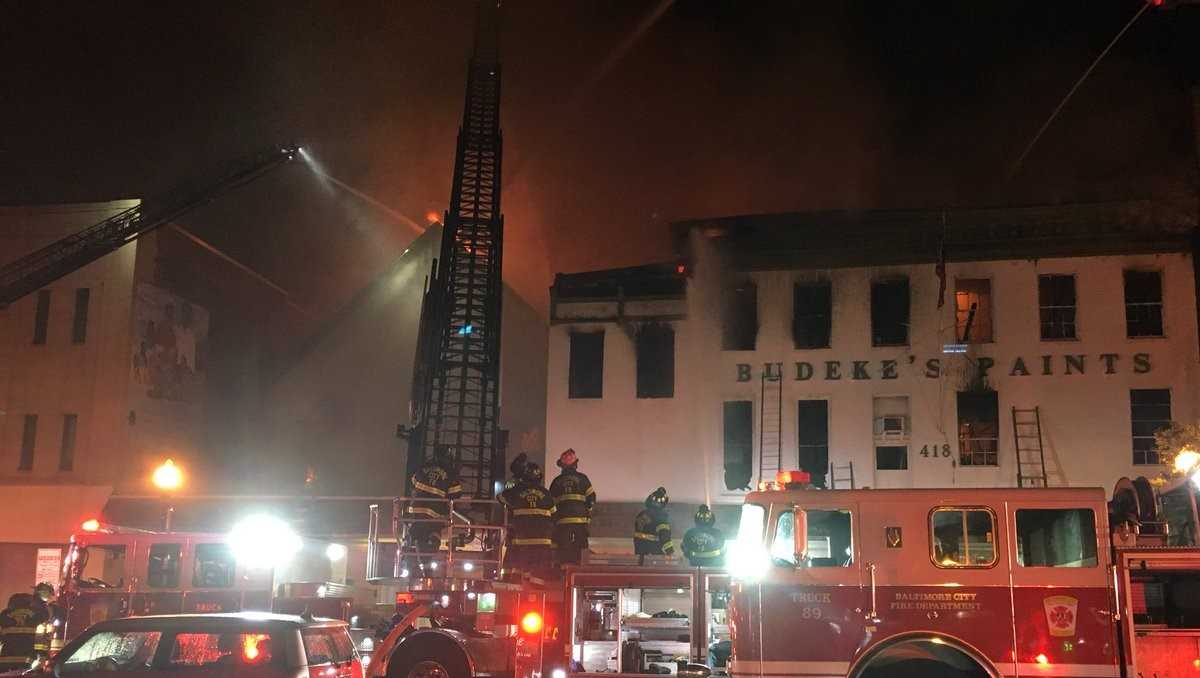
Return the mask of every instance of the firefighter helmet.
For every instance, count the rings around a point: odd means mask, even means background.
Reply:
[[[48,601],[54,597],[54,586],[47,582],[39,582],[34,589],[34,593],[44,601]]]
[[[715,517],[708,505],[701,504],[699,507],[695,515],[695,521],[697,525],[712,527],[715,523]]]
[[[647,497],[645,502],[647,507],[657,507],[661,508],[666,506],[669,500],[667,493],[664,487],[659,487]]]
[[[524,478],[529,481],[540,484],[543,480],[544,476],[542,469],[536,462],[529,462],[526,467]]]
[[[448,445],[438,445],[435,449],[433,457],[434,461],[442,465],[447,467],[453,463],[453,456]]]
[[[561,468],[574,468],[578,463],[578,457],[576,453],[572,448],[569,448],[562,453],[556,463]]]
[[[525,473],[528,461],[527,454],[522,452],[512,461],[509,467],[510,472],[514,480],[519,480]]]

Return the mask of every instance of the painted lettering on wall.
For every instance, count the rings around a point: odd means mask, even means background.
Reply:
[[[997,358],[982,356],[973,359],[974,368],[985,377],[994,369],[1012,377],[1029,377],[1032,373],[1030,363],[1041,368],[1040,376],[1073,376],[1094,373],[1109,375],[1120,373],[1123,364],[1121,355],[1116,353],[1102,353],[1092,359],[1087,354],[1043,355],[1031,360],[1020,356],[998,362]],[[879,361],[857,360],[844,361],[830,360],[821,362],[795,361],[790,372],[793,381],[807,381],[818,377],[827,381],[841,380],[845,377],[855,381],[884,380],[899,379],[898,361],[889,359]],[[736,363],[736,382],[748,382],[763,374],[769,379],[780,379],[785,377],[784,363],[779,362],[767,362],[756,372],[752,364]],[[915,366],[916,373],[928,379],[939,379],[946,373],[941,358],[929,358],[920,366]],[[1150,353],[1134,353],[1127,364],[1134,375],[1152,372],[1152,362]],[[909,364],[916,363],[915,358],[909,358]]]

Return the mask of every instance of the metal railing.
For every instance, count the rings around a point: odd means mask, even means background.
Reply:
[[[486,578],[493,571],[497,574],[503,569],[507,531],[507,510],[497,500],[465,498],[455,500],[400,497],[393,499],[389,541],[381,541],[381,508],[379,504],[370,504],[368,529],[366,578],[370,580],[403,579],[407,577],[405,562],[410,559],[444,563],[444,576],[468,576],[472,578]],[[432,551],[423,549],[410,534],[415,525],[436,525],[444,547]],[[500,523],[474,522],[467,514],[481,510],[487,515],[500,515]],[[427,517],[407,511],[409,507],[432,508],[443,517]],[[457,562],[469,563],[470,573],[454,574],[454,568]],[[385,558],[392,554],[390,567],[383,568]],[[478,549],[464,548],[477,543]]]

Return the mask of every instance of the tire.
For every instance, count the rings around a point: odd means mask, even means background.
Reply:
[[[400,647],[396,658],[388,667],[388,678],[470,678],[469,666],[461,650],[443,638],[438,641],[426,643],[422,642],[413,647]],[[409,642],[423,640],[414,637]]]

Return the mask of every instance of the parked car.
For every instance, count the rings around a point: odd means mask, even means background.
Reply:
[[[188,676],[266,678],[363,678],[363,666],[346,622],[302,616],[245,612],[228,614],[170,615],[122,618],[98,622],[66,645],[43,669],[57,676],[86,676],[129,672],[147,676],[177,674],[177,670],[185,669]]]

